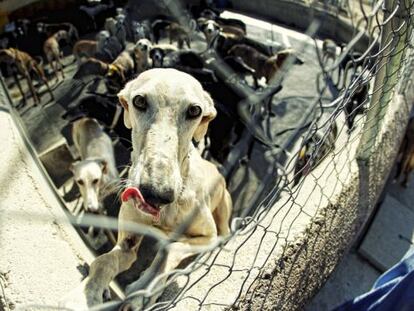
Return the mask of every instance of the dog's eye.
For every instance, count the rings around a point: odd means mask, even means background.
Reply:
[[[147,108],[147,103],[145,99],[146,98],[140,95],[138,95],[134,97],[132,102],[133,102],[134,107],[138,109],[138,110],[145,111]]]
[[[95,185],[100,181],[98,179],[94,179],[92,182],[93,185]]]
[[[187,111],[187,118],[192,119],[194,119],[200,116],[202,111],[201,107],[196,105],[193,105],[189,107]]]
[[[78,179],[77,181],[76,179],[76,183],[80,185],[83,185],[84,184],[82,180],[81,179]]]

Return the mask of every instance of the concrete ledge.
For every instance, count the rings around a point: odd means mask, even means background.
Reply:
[[[369,193],[359,193],[359,175],[354,173],[349,183],[343,185],[343,189],[337,199],[319,211],[305,231],[298,236],[294,243],[290,243],[284,252],[282,258],[278,257],[271,259],[266,269],[272,276],[262,277],[256,280],[249,291],[240,302],[240,310],[254,310],[258,309],[269,310],[299,310],[303,309],[307,301],[318,291],[350,246],[370,214],[381,192],[390,172],[406,127],[414,96],[412,92],[404,97],[400,95],[395,96],[390,104],[381,133],[378,137],[376,148],[367,168],[371,177]],[[366,208],[358,204],[362,196],[370,196],[372,204]]]
[[[4,289],[4,296],[0,297],[0,310],[19,307],[25,310],[34,309],[29,306],[37,306],[43,309],[47,306],[57,306],[57,302],[71,290],[79,285],[83,271],[79,267],[86,263],[90,264],[94,260],[95,256],[86,245],[68,219],[63,209],[57,191],[48,177],[26,135],[19,120],[7,103],[6,96],[0,86],[0,123],[1,127],[0,136],[3,146],[0,156],[0,220],[0,248],[2,252],[0,259],[0,284]],[[118,296],[124,296],[114,284],[113,289]]]

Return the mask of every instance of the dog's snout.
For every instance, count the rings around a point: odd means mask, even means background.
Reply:
[[[166,189],[162,191],[160,191],[156,190],[153,186],[149,185],[140,185],[140,190],[146,202],[147,202],[152,205],[156,206],[168,204],[173,202],[175,198],[174,190],[172,189]]]
[[[88,203],[86,207],[87,211],[87,212],[92,213],[98,213],[99,211],[99,206],[97,206],[91,203]]]

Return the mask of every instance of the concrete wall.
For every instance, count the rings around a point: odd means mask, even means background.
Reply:
[[[317,36],[324,38],[332,38],[339,42],[349,42],[355,36],[354,29],[347,19],[341,16],[337,16],[327,12],[322,9],[316,7],[312,7],[306,3],[297,1],[275,0],[258,0],[254,1],[233,1],[233,8],[238,11],[265,19],[270,22],[282,24],[293,28],[296,30],[304,31],[308,28],[312,21],[318,19],[321,23]],[[365,50],[368,45],[369,37],[366,35],[360,39],[356,45],[356,50]]]
[[[344,186],[336,201],[323,208],[302,234],[298,236],[294,243],[290,244],[284,254],[283,258],[273,258],[265,269],[271,273],[271,278],[267,276],[257,279],[245,297],[241,299],[240,310],[258,310],[258,306],[263,306],[262,310],[301,310],[309,299],[318,291],[352,243],[373,209],[374,205],[360,206],[361,197],[369,196],[375,203],[382,191],[384,184],[393,165],[400,143],[405,131],[411,105],[414,100],[413,92],[405,100],[403,96],[396,96],[390,104],[393,109],[387,113],[387,121],[372,158],[367,169],[372,177],[368,193],[361,193],[359,187],[359,177],[356,173],[350,182]],[[284,262],[281,270],[280,260]]]

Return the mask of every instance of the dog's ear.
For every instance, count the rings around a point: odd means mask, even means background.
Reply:
[[[200,30],[200,31],[204,31],[207,25],[207,20],[208,22],[207,18],[201,17],[197,19],[197,24]]]
[[[97,161],[100,166],[102,170],[103,175],[108,173],[108,164],[106,160],[104,159],[97,159]]]
[[[217,113],[216,109],[215,109],[213,100],[207,92],[203,91],[204,95],[205,103],[205,107],[203,110],[203,115],[199,124],[193,135],[193,139],[197,142],[201,141],[206,134],[207,132],[209,123],[216,117]]]
[[[124,89],[119,93],[118,94],[118,98],[120,103],[124,109],[124,123],[127,128],[130,129],[132,128],[131,123],[130,117],[129,116],[129,112],[128,103],[125,97],[125,89]]]
[[[73,173],[74,173],[74,170],[75,166],[81,161],[74,161],[76,162],[72,162],[69,166],[69,170]]]
[[[119,71],[121,79],[121,83],[124,84],[126,82],[126,78],[124,72],[121,70]]]
[[[156,50],[156,48],[154,48],[150,50],[149,53],[149,57],[152,59]]]

